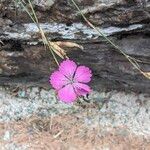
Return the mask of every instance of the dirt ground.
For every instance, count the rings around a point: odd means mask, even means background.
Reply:
[[[43,118],[43,119],[36,117],[32,117],[25,120],[21,120],[17,122],[12,122],[8,124],[0,124],[0,144],[1,150],[30,150],[150,150],[150,140],[141,136],[139,137],[130,133],[127,128],[121,127],[110,129],[105,129],[105,127],[97,126],[91,127],[93,126],[86,126],[84,123],[83,116],[86,114],[77,114],[79,115],[73,114],[75,115],[63,115],[55,116],[48,118]]]

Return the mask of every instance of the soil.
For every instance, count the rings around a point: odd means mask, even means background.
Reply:
[[[150,150],[150,141],[142,136],[138,137],[133,134],[130,134],[126,128],[120,127],[107,131],[103,131],[103,127],[100,126],[96,127],[85,126],[83,123],[83,118],[84,114],[77,114],[75,115],[61,115],[50,118],[42,119],[34,117],[21,121],[16,122],[12,122],[8,124],[1,124],[0,127],[1,128],[0,133],[1,137],[9,133],[9,139],[4,138],[0,140],[1,149],[7,150],[25,150],[23,149],[32,150],[88,150]]]

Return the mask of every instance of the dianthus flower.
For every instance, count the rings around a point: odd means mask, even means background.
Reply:
[[[53,88],[57,91],[58,97],[60,100],[66,103],[70,103],[75,101],[79,96],[83,96],[90,93],[91,92],[91,88],[86,84],[91,81],[92,73],[90,69],[88,67],[84,66],[77,66],[77,65],[74,61],[67,59],[68,60],[64,60],[60,65],[58,70],[52,73],[52,74],[50,77],[50,82]]]

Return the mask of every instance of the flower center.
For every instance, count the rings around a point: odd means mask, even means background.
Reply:
[[[76,81],[74,77],[75,77],[75,73],[72,75],[66,76],[66,77],[68,80],[69,82],[67,83],[73,85],[71,84],[76,83]]]
[[[70,83],[71,84],[75,83],[75,82],[74,78],[70,78],[72,79],[69,79]]]

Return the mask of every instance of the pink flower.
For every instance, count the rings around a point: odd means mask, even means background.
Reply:
[[[74,61],[67,59],[68,60],[64,60],[60,65],[58,71],[55,71],[50,77],[50,82],[53,88],[57,91],[58,95],[58,98],[62,101],[66,103],[70,103],[75,101],[79,96],[83,96],[91,92],[91,90],[89,86],[85,84],[91,81],[92,74],[90,69],[88,67],[84,66],[79,66],[77,67],[76,63]]]

